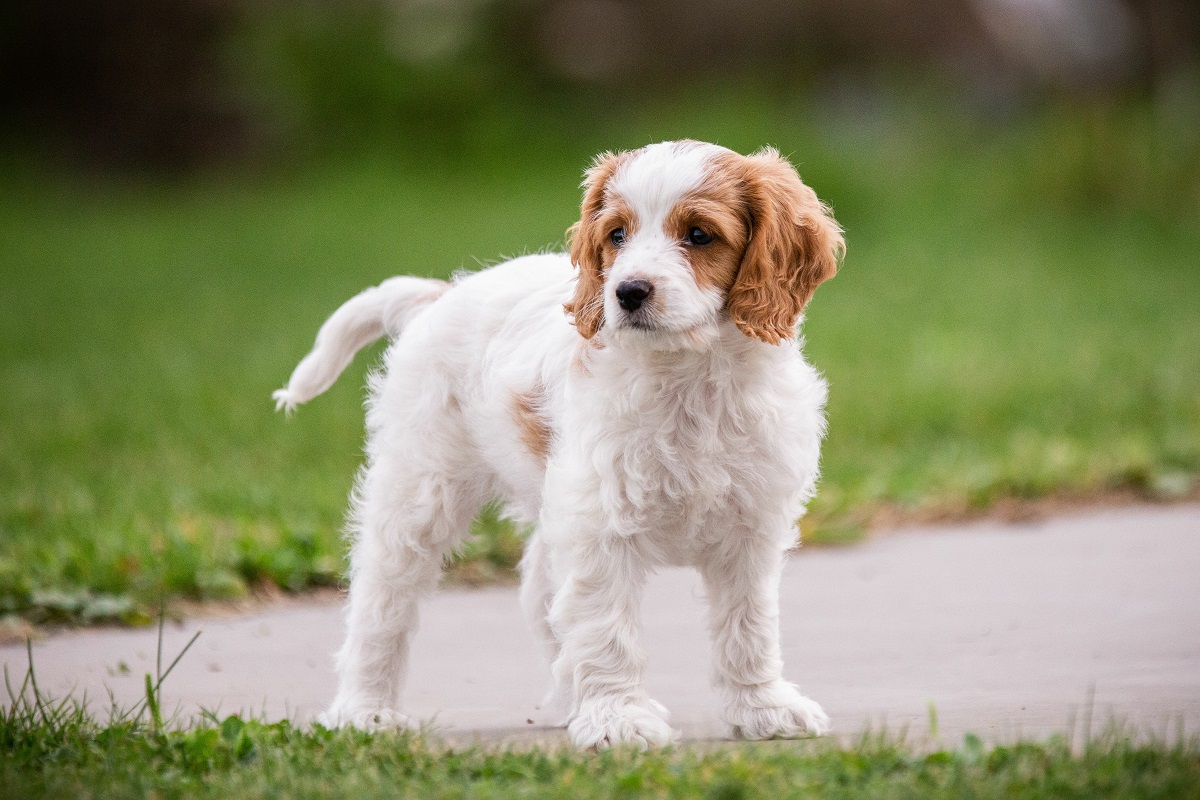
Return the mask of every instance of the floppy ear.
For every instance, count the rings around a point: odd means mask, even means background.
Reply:
[[[585,190],[580,220],[567,231],[571,260],[578,272],[575,292],[571,300],[564,304],[564,309],[571,317],[580,334],[586,339],[592,338],[603,324],[603,289],[604,279],[602,257],[605,232],[600,230],[596,220],[604,205],[606,184],[621,161],[621,157],[607,152],[598,156],[587,171],[582,185]]]
[[[817,286],[834,275],[845,248],[842,232],[831,212],[801,180],[793,167],[772,148],[765,148],[741,160],[743,185],[750,218],[751,234],[727,301],[727,308],[733,321],[743,333],[773,345],[794,337],[798,319]]]

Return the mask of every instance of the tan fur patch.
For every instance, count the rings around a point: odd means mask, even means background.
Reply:
[[[549,457],[553,435],[552,431],[544,416],[542,409],[545,398],[544,388],[539,386],[530,392],[514,393],[512,397],[512,409],[521,442],[530,453],[540,460],[544,461]]]
[[[792,337],[797,320],[818,285],[834,275],[845,247],[841,231],[830,210],[800,178],[791,164],[771,148],[765,148],[748,157],[733,155],[724,158],[721,166],[741,184],[741,192],[749,211],[750,235],[726,304],[732,320],[747,335],[775,345]]]
[[[608,238],[613,228],[622,225],[628,226],[636,222],[627,208],[624,218],[616,215],[621,209],[612,201],[607,190],[607,182],[630,154],[626,153],[616,155],[606,153],[599,155],[587,173],[584,182],[585,191],[580,220],[569,229],[570,256],[579,273],[573,298],[564,305],[564,310],[571,316],[578,331],[586,340],[595,335],[603,323],[603,288],[604,276],[613,259],[612,248]]]
[[[750,231],[750,219],[736,175],[721,168],[719,161],[706,178],[704,185],[678,202],[669,214],[665,223],[666,232],[682,242],[686,242],[692,228],[699,228],[714,237],[708,245],[685,245],[685,251],[697,283],[702,288],[715,288],[726,294],[733,284]]]

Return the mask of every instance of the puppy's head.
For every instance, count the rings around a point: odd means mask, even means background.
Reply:
[[[775,345],[794,336],[799,316],[818,285],[834,275],[845,242],[829,210],[774,149],[764,149],[746,157],[715,145],[683,141],[662,143],[622,154],[602,154],[586,173],[581,219],[569,232],[572,260],[579,272],[574,296],[565,306],[582,336],[590,339],[602,328],[619,338],[644,337],[665,343],[712,329],[726,316],[745,334]]]

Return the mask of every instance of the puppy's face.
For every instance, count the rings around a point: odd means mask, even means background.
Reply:
[[[581,219],[572,230],[571,258],[579,270],[576,292],[566,307],[583,337],[590,338],[603,328],[619,341],[632,338],[668,344],[675,340],[702,341],[726,314],[745,334],[775,344],[794,335],[799,315],[818,284],[834,274],[843,245],[840,229],[812,191],[802,183],[792,167],[771,149],[746,157],[713,145],[685,141],[664,143],[617,155],[602,154],[587,173]]]

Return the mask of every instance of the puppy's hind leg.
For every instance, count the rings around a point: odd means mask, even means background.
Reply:
[[[346,639],[336,659],[340,685],[334,702],[320,721],[327,726],[349,725],[362,728],[411,727],[413,722],[399,711],[402,687],[406,676],[411,636],[417,627],[418,601],[437,586],[444,558],[465,539],[471,520],[482,505],[480,483],[471,479],[470,465],[447,462],[431,463],[430,454],[463,452],[447,443],[411,442],[416,437],[430,438],[433,432],[415,427],[402,448],[394,440],[385,447],[373,447],[374,456],[361,475],[353,504],[352,529],[356,535],[351,554],[351,572]],[[435,438],[442,439],[454,434],[444,429]]]
[[[528,625],[539,645],[548,665],[553,665],[560,653],[561,643],[549,622],[549,613],[557,588],[552,576],[548,548],[539,530],[534,529],[527,542],[524,555],[519,566],[521,577],[519,600]],[[551,674],[551,687],[541,704],[541,708],[559,716],[559,721],[564,725],[569,712],[571,687],[559,683]]]

